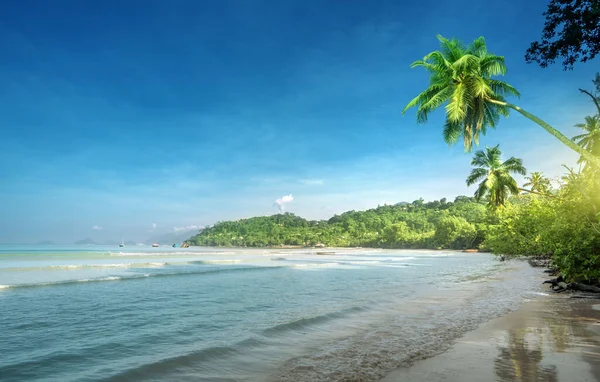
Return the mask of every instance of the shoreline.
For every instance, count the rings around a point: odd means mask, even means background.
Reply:
[[[396,369],[379,381],[383,382],[442,381],[449,382],[492,381],[565,381],[574,382],[595,381],[600,380],[600,300],[587,300],[571,299],[565,296],[548,295],[536,298],[525,302],[517,310],[479,325],[475,330],[468,332],[458,339],[450,349],[433,357],[416,361],[413,365]]]

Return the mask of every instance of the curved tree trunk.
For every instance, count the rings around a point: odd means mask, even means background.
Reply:
[[[597,108],[598,112],[599,115],[600,113],[600,103],[597,97],[596,97],[588,91],[581,89],[579,89],[580,92],[585,94],[591,97],[592,99],[592,100]]]
[[[594,155],[577,144],[565,136],[560,132],[539,118],[532,114],[515,105],[505,102],[489,99],[488,100],[489,102],[508,107],[518,112],[539,125],[552,135],[562,142],[564,144],[584,157],[588,162],[593,164],[600,169],[600,158]]]
[[[529,190],[522,188],[518,188],[519,191],[521,191],[529,193],[538,195],[553,198],[551,197],[555,197],[553,195],[539,192],[531,190]]]

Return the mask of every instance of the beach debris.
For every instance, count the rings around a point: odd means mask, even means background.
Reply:
[[[550,288],[556,293],[560,293],[564,292],[568,290],[573,291],[579,291],[591,293],[600,293],[600,287],[586,284],[578,282],[566,283],[561,275],[556,278],[544,281],[543,284],[551,284]],[[576,298],[586,298],[584,297],[573,297]]]
[[[571,298],[582,299],[600,299],[600,295],[598,294],[581,294],[577,295],[573,295],[569,297]]]
[[[596,293],[600,293],[600,287],[585,284],[576,282],[574,282],[570,284],[571,289],[581,291]]]

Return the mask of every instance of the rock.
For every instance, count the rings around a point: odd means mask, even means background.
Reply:
[[[568,285],[564,282],[561,281],[560,283],[559,281],[557,285],[559,289],[567,289],[568,287]]]

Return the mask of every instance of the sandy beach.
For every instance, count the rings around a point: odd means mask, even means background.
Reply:
[[[526,302],[519,310],[481,325],[478,329],[468,333],[458,340],[453,347],[444,353],[428,359],[418,361],[412,366],[395,370],[384,378],[381,382],[420,381],[470,382],[481,381],[520,381],[524,382],[551,381],[585,382],[590,381],[600,381],[600,300],[587,299],[583,300],[571,299],[567,296],[551,295]]]

